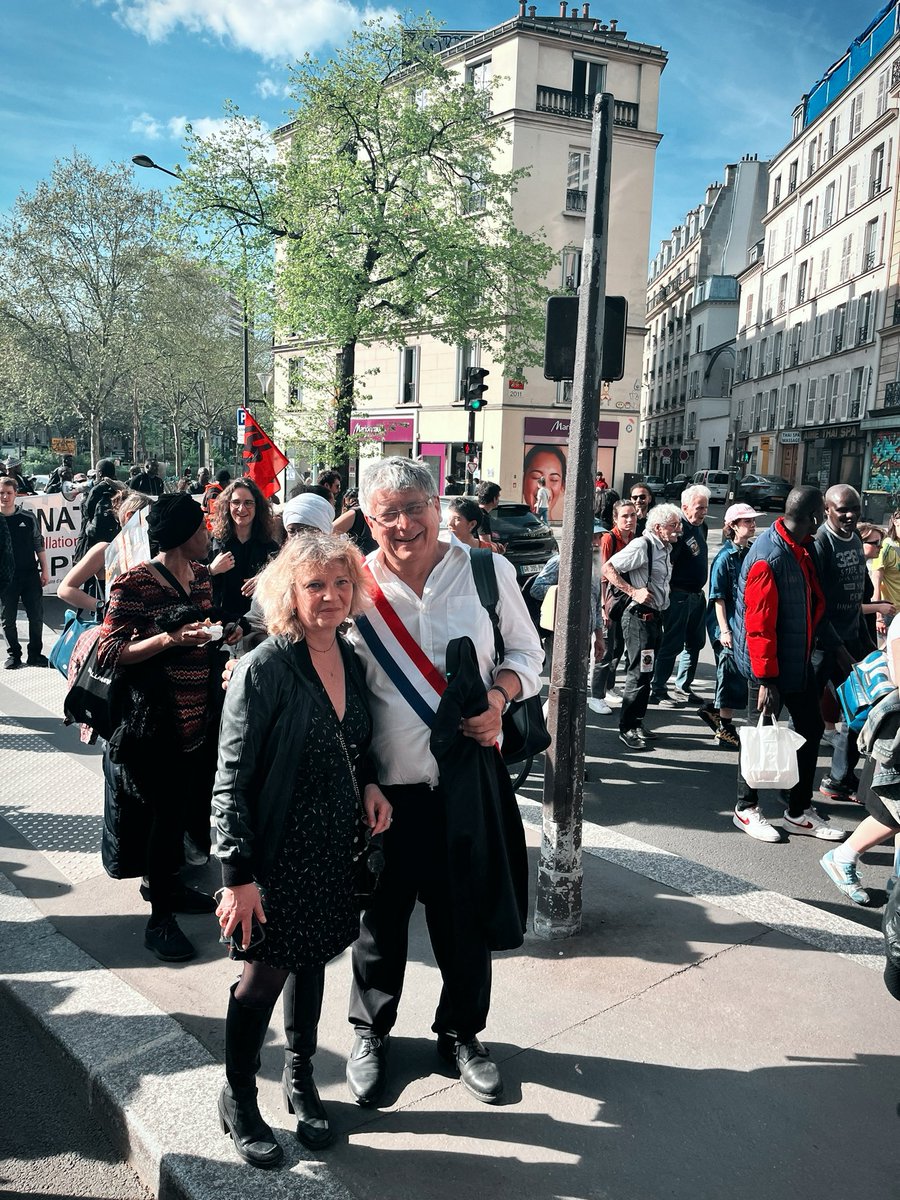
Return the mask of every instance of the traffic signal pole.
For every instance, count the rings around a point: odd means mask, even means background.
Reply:
[[[588,188],[567,471],[548,719],[552,743],[547,753],[544,779],[542,835],[534,922],[535,934],[550,940],[576,935],[580,931],[582,910],[582,833],[585,722],[587,691],[586,666],[592,634],[591,585],[593,519],[607,259],[607,241],[612,141],[613,96],[605,92],[595,100],[590,150],[592,171]]]

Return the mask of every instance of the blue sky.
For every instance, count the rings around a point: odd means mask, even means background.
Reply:
[[[366,12],[379,12],[379,0],[366,9],[354,0],[3,0],[0,60],[0,211],[8,210],[18,193],[50,175],[54,161],[76,149],[102,164],[144,152],[166,166],[179,160],[185,119],[201,131],[220,118],[226,97],[273,126],[285,120],[285,64],[308,50],[325,55]],[[723,164],[746,154],[773,155],[790,139],[791,110],[882,5],[876,0],[829,0],[791,5],[743,0],[633,0],[621,6],[594,0],[590,12],[604,21],[614,16],[631,39],[664,46],[670,57],[662,78],[660,129],[665,135],[658,152],[650,254],[679,218],[699,201],[708,182],[721,178]],[[431,0],[430,9],[450,29],[482,29],[516,15],[517,0]],[[538,0],[538,15],[558,14],[558,0]],[[155,185],[164,186],[164,177],[154,172]]]

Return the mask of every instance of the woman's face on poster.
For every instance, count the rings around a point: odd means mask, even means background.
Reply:
[[[552,512],[564,490],[563,470],[559,457],[551,451],[539,451],[532,457],[523,479],[523,498],[530,508],[534,507],[536,494],[542,477],[550,494],[550,502],[549,507]]]

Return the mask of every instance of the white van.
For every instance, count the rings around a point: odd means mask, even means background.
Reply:
[[[709,489],[711,502],[726,502],[728,494],[729,473],[725,471],[713,470],[703,470],[695,473],[692,478],[692,484],[701,484]]]

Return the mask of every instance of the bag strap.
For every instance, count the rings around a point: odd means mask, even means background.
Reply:
[[[497,612],[499,598],[493,550],[479,548],[470,550],[470,560],[474,581],[480,602],[489,615],[493,629],[495,649],[495,662],[501,662],[505,656],[505,648]]]
[[[154,567],[173,588],[185,599],[190,599],[190,593],[183,586],[177,578],[162,563],[159,559],[155,558],[150,560],[150,565]]]

